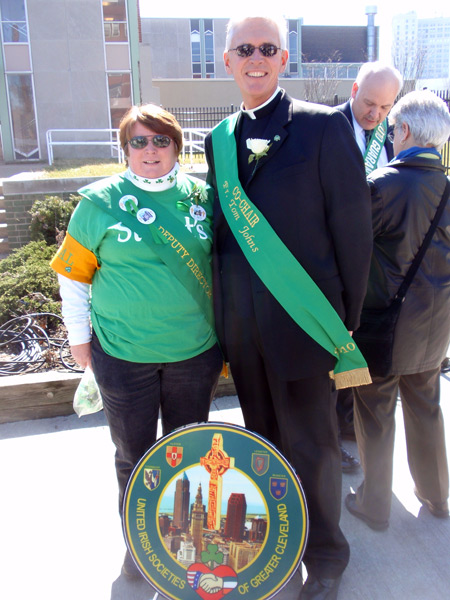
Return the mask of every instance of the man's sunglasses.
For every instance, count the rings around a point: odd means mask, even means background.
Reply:
[[[281,48],[269,43],[264,43],[257,47],[252,44],[244,44],[240,45],[235,48],[229,49],[229,51],[235,51],[239,57],[251,57],[257,48],[264,57],[272,57],[276,55],[278,50],[281,50]]]
[[[149,144],[150,140],[155,148],[165,148],[169,146],[172,140],[169,136],[161,134],[155,134],[153,135],[135,136],[126,142],[134,149],[143,149]]]

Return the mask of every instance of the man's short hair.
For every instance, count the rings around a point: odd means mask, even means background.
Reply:
[[[359,88],[362,83],[368,76],[376,74],[387,74],[391,76],[397,80],[398,84],[398,94],[403,86],[403,78],[400,72],[396,68],[389,65],[380,61],[375,61],[373,62],[366,62],[361,66],[355,81]]]
[[[253,14],[251,15],[231,17],[227,25],[227,31],[225,47],[225,51],[229,50],[232,38],[237,27],[247,20],[262,19],[274,25],[278,29],[280,41],[280,46],[282,50],[287,50],[287,23],[285,18],[281,16],[265,15]]]

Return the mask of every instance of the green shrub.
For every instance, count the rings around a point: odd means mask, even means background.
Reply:
[[[71,194],[68,200],[64,200],[58,196],[47,196],[43,199],[36,200],[31,208],[30,213],[32,217],[30,227],[30,236],[32,241],[38,241],[43,240],[48,244],[60,244],[65,234],[72,213],[80,199],[80,196]]]
[[[13,317],[35,312],[49,312],[61,315],[59,287],[56,273],[49,267],[49,262],[57,250],[56,245],[48,245],[43,241],[34,241],[13,251],[9,256],[0,261],[0,323],[4,323]]]

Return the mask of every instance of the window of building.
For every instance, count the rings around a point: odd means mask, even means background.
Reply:
[[[131,80],[131,71],[129,49],[127,6],[126,0],[102,0],[104,29],[106,65],[109,97],[111,128],[118,128],[122,117],[133,103]]]
[[[39,148],[31,62],[28,45],[28,33],[26,7],[25,0],[0,0],[1,37],[4,46],[3,50],[5,59],[5,76],[7,99],[10,119],[8,131],[12,138],[11,143],[15,160],[39,159]]]
[[[126,5],[126,0],[105,0],[102,2],[103,8],[103,17],[104,23],[105,41],[113,43],[120,42],[127,42],[128,40],[127,18]]]
[[[191,52],[192,74],[193,78],[215,78],[215,63],[214,42],[213,19],[190,19],[190,26]]]
[[[16,159],[35,159],[39,158],[39,153],[37,133],[37,126],[35,114],[34,97],[31,74],[7,74],[7,81],[13,136],[13,146]]]
[[[192,73],[194,78],[201,78],[201,48],[200,25],[200,19],[191,19],[191,51],[192,69]]]
[[[0,0],[0,9],[2,29],[3,43],[24,43],[28,42],[28,37],[25,7],[25,0]]]
[[[213,19],[204,19],[204,29],[205,51],[205,74],[206,78],[214,78],[215,74],[215,63],[214,44]]]
[[[111,128],[119,128],[120,120],[132,104],[131,81],[131,77],[130,73],[108,73],[108,85],[110,106],[111,122]]]
[[[193,78],[201,78],[201,64],[199,63],[194,64],[193,62],[192,66],[192,70]]]
[[[289,19],[288,26],[288,40],[289,62],[289,74],[294,75],[298,75],[298,20]]]

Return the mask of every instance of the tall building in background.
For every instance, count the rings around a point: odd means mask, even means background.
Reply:
[[[375,26],[376,6],[366,8],[367,26],[314,26],[304,25],[302,18],[287,18],[288,34],[289,64],[282,77],[293,78],[336,77],[346,79],[354,79],[362,63],[378,57],[378,46],[379,28]],[[179,78],[209,79],[218,78],[232,78],[226,73],[223,62],[223,52],[225,45],[227,19],[193,19],[169,18],[142,18],[142,40],[152,48],[152,67],[154,79]],[[166,51],[170,45],[170,52]]]
[[[229,107],[232,113],[241,101],[232,77],[226,72],[223,62],[227,19],[197,18],[140,18],[139,0],[0,0],[0,159],[8,162],[52,159],[56,148],[56,159],[79,158],[120,158],[120,151],[115,141],[115,134],[121,118],[130,105],[152,102],[170,109],[204,107],[213,111],[218,107]],[[378,57],[378,28],[374,23],[376,7],[368,7],[366,26],[304,26],[300,7],[288,17],[290,57],[288,67],[283,74],[284,86],[292,96],[312,101],[328,102],[338,95],[346,95],[361,65],[373,55]],[[166,14],[174,12],[169,6]]]
[[[32,160],[46,158],[46,131],[52,129],[115,129],[127,108],[134,102],[140,102],[140,94],[138,70],[140,33],[138,0],[85,0],[81,3],[64,0],[0,0],[0,112],[1,134],[4,159],[9,161]],[[73,148],[66,148],[68,157],[73,155]],[[78,156],[83,149],[77,148]]]
[[[240,493],[232,493],[229,498],[228,503],[225,527],[224,536],[237,542],[241,542],[244,537],[245,520],[247,507],[245,494]]]
[[[205,520],[205,505],[203,504],[201,483],[199,485],[191,513],[191,532],[194,548],[195,546],[195,555],[196,559],[200,559],[200,556],[203,549],[203,531]]]
[[[189,518],[190,492],[190,483],[185,472],[182,478],[179,478],[176,482],[176,488],[174,496],[173,526],[184,532],[188,530]]]
[[[450,18],[439,17],[419,19],[415,10],[404,14],[395,15],[392,20],[392,53],[394,65],[400,70],[406,80],[414,82],[421,80],[447,80],[450,76]]]

